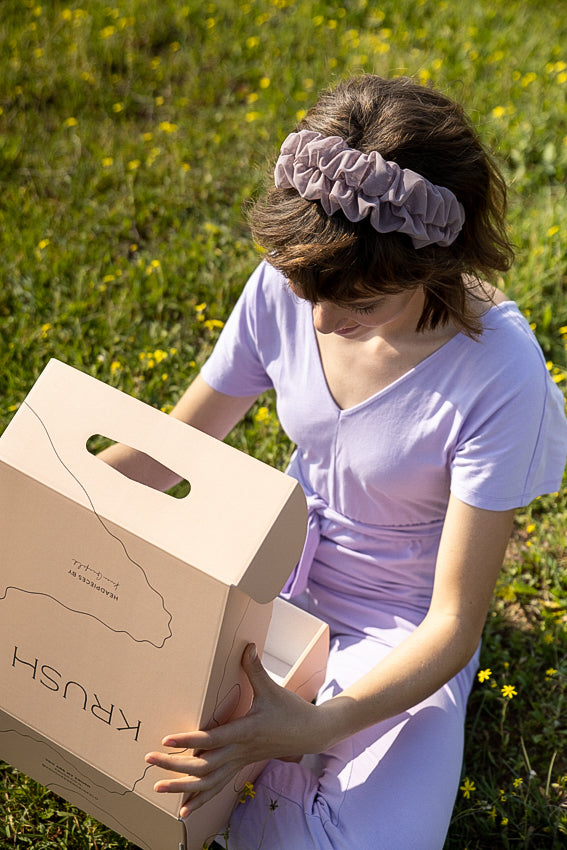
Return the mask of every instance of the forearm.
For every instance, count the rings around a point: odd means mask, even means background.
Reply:
[[[158,490],[164,491],[169,489],[182,480],[180,475],[164,466],[148,455],[123,444],[118,443],[100,452],[98,457],[121,473],[126,477]]]
[[[453,677],[471,658],[481,637],[494,586],[501,566],[512,527],[514,511],[495,512],[472,507],[451,496],[437,558],[434,588],[428,614],[415,631],[374,668],[340,695],[322,706],[321,717],[324,721],[329,740],[340,740],[362,729],[407,710],[432,694]]]
[[[439,689],[465,666],[474,652],[476,641],[463,634],[462,624],[457,618],[449,615],[445,617],[426,618],[418,628],[375,667],[340,694],[320,706],[320,721],[326,747],[372,725],[404,712],[416,705]]]

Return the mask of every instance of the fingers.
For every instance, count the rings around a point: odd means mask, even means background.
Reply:
[[[219,745],[213,733],[217,731],[216,729],[210,732],[204,731],[198,731],[178,733],[166,736],[162,741],[162,746],[179,749],[211,749]]]
[[[206,790],[203,790],[187,799],[183,804],[180,810],[180,817],[185,818],[215,797],[225,786],[229,780],[227,782],[223,782],[219,785],[215,785]]]
[[[146,756],[146,762],[155,766],[174,771],[182,775],[173,777],[169,779],[162,779],[155,783],[154,788],[155,793],[180,793],[187,796],[179,814],[185,818],[192,812],[199,808],[218,794],[228,783],[232,781],[240,768],[230,760],[226,761],[222,758],[210,758],[217,754],[213,753],[207,755],[207,760],[199,758],[170,754],[151,753]]]
[[[146,755],[145,760],[147,764],[178,773],[186,774],[190,774],[194,776],[202,776],[207,772],[208,762],[202,759],[188,755],[182,755],[154,752]]]

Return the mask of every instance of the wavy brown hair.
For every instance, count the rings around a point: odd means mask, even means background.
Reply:
[[[434,184],[451,189],[465,209],[465,223],[457,239],[448,247],[432,245],[415,249],[409,236],[400,233],[378,234],[367,219],[352,224],[340,210],[329,217],[318,201],[303,200],[295,189],[270,188],[251,210],[250,222],[254,239],[267,253],[267,260],[278,269],[313,303],[324,300],[341,303],[422,286],[425,293],[425,305],[417,330],[423,330],[452,322],[472,337],[480,333],[480,322],[469,306],[468,290],[476,285],[482,294],[482,282],[494,280],[495,273],[509,269],[514,257],[505,229],[506,189],[503,177],[483,145],[461,106],[436,90],[418,85],[409,78],[386,79],[373,75],[365,75],[342,82],[336,88],[325,91],[296,128],[342,137],[349,146],[367,154],[376,149],[384,159],[421,174]]]

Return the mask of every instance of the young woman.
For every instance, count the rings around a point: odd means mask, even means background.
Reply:
[[[250,762],[271,759],[255,785],[255,797],[236,809],[230,825],[230,850],[441,850],[460,779],[466,702],[476,670],[481,632],[513,523],[514,509],[560,487],[567,445],[563,398],[549,377],[540,348],[516,305],[489,282],[513,260],[504,225],[505,184],[460,107],[443,95],[407,80],[362,76],[325,93],[283,145],[275,170],[275,183],[251,214],[254,236],[268,255],[249,281],[209,360],[172,415],[222,439],[265,389],[275,388],[281,424],[297,447],[288,471],[304,486],[311,514],[304,555],[285,589],[286,596],[330,623],[331,644],[326,681],[315,706],[275,685],[268,677],[251,645],[242,660],[256,697],[248,716],[210,731],[186,731],[164,738],[164,746],[181,749],[179,754],[149,753],[146,761],[185,774],[157,784],[156,791],[191,793],[181,815],[188,817]],[[136,459],[119,450],[110,461],[162,488],[172,483],[156,469],[141,470]]]

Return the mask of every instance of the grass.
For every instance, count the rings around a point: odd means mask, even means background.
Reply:
[[[529,0],[386,0],[378,6],[365,0],[339,2],[148,0],[61,2],[57,0],[4,0],[0,6],[0,258],[0,431],[5,427],[49,357],[57,357],[160,408],[169,409],[206,358],[245,279],[259,259],[247,231],[243,207],[262,185],[265,164],[321,87],[352,73],[410,74],[462,101],[504,170],[510,184],[510,225],[519,260],[501,283],[529,317],[560,387],[566,385],[567,194],[567,23],[562,2],[536,3]],[[482,669],[492,671],[475,686],[470,702],[463,779],[445,850],[485,848],[560,848],[567,837],[567,755],[566,706],[567,658],[566,490],[520,512],[485,632]],[[127,848],[126,842],[5,765],[0,772],[0,846],[4,848]],[[278,428],[272,396],[264,396],[231,438],[233,444],[281,468],[291,449]],[[516,689],[510,699],[501,692],[506,684]]]

